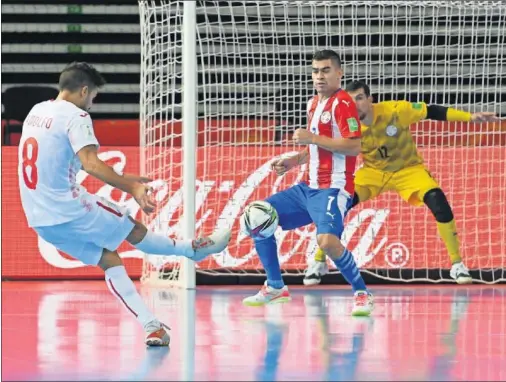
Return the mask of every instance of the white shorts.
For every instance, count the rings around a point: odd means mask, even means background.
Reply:
[[[52,244],[58,249],[88,265],[97,265],[101,258],[104,248],[110,251],[115,251],[128,236],[136,224],[129,219],[128,211],[116,205],[101,197],[95,195],[87,194],[84,198],[88,210],[87,214],[80,218],[59,225],[39,227],[34,227],[35,230],[42,239]]]

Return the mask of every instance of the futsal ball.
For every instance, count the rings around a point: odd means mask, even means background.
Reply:
[[[270,237],[274,234],[278,226],[279,220],[277,212],[268,202],[262,201],[254,201],[246,206],[240,219],[241,229],[245,234],[255,239],[261,239]]]

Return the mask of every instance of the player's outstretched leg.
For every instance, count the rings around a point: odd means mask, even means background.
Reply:
[[[266,272],[267,279],[261,289],[256,295],[248,297],[243,300],[243,304],[249,306],[262,306],[268,304],[289,302],[291,298],[287,287],[284,283],[281,273],[278,257],[276,241],[274,235],[266,239],[255,240],[255,247],[261,262]]]
[[[231,230],[228,228],[217,231],[208,236],[202,236],[193,240],[176,240],[148,230],[145,226],[140,223],[135,221],[135,228],[127,239],[133,246],[145,253],[152,255],[179,255],[187,257],[195,261],[200,261],[209,255],[223,251],[227,246],[231,237]]]
[[[305,274],[303,281],[304,285],[308,286],[312,286],[317,285],[321,283],[321,278],[325,275],[329,273],[329,269],[326,260],[326,256],[324,251],[319,247],[314,258],[313,262],[309,264],[308,268],[306,269]],[[359,202],[359,198],[357,193],[355,193],[352,204],[350,208],[355,207]]]
[[[168,327],[156,319],[156,318],[146,305],[141,297],[132,281],[129,277],[123,264],[121,259],[116,251],[112,252],[104,249],[100,260],[98,266],[104,270],[106,284],[110,291],[121,303],[138,321],[143,327],[146,333],[145,343],[149,346],[168,346],[170,342],[170,338],[167,332]]]
[[[352,287],[354,294],[354,303],[352,311],[352,315],[357,316],[369,316],[374,307],[374,302],[372,294],[368,290],[357,266],[351,252],[342,245],[338,237],[332,234],[318,234],[317,239],[319,247],[330,257],[345,279]]]
[[[467,268],[463,262],[460,253],[460,245],[453,213],[448,201],[443,191],[439,187],[426,192],[423,198],[424,202],[431,211],[435,218],[437,223],[438,231],[448,251],[452,266],[450,272],[450,276],[459,284],[468,284],[472,283],[472,279]]]

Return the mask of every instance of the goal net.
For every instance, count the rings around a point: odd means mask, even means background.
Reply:
[[[345,75],[343,86],[351,80],[364,80],[370,85],[375,101],[394,100],[422,101],[474,111],[493,111],[504,117],[506,113],[506,71],[504,67],[506,46],[506,5],[499,1],[339,1],[204,1],[187,1],[140,1],[140,16],[142,40],[141,91],[141,149],[144,175],[168,182],[158,192],[159,208],[154,217],[146,217],[146,223],[154,230],[176,236],[208,233],[222,226],[233,226],[233,236],[228,249],[195,265],[199,275],[262,275],[263,271],[251,239],[239,234],[239,215],[247,203],[263,198],[298,182],[306,170],[304,166],[279,178],[268,169],[272,157],[299,150],[290,137],[295,128],[306,127],[306,103],[314,93],[311,81],[311,56],[315,51],[326,48],[336,50],[341,55]],[[506,124],[504,120],[499,123],[480,124],[424,121],[412,126],[412,132],[429,169],[440,184],[452,205],[459,232],[462,256],[475,277],[484,282],[503,281],[506,255]],[[450,263],[444,243],[439,238],[434,218],[426,207],[409,207],[396,193],[385,193],[378,198],[360,205],[348,213],[343,239],[363,271],[384,279],[407,281],[423,280],[440,281],[447,279]],[[301,275],[316,252],[315,227],[311,225],[287,232],[276,232],[280,263],[285,275]],[[192,274],[194,264],[175,256],[162,257],[145,255],[143,282],[159,281],[166,285],[188,285],[184,278]],[[189,176],[196,170],[193,189]]]

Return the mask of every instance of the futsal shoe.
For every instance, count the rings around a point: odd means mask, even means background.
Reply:
[[[450,271],[450,276],[459,284],[471,284],[472,282],[472,277],[471,277],[467,268],[463,263],[464,262],[459,262],[453,264]]]
[[[146,332],[145,342],[147,346],[169,346],[170,342],[170,337],[166,330],[171,330],[166,325],[162,323],[157,320],[154,320],[147,323],[144,328]]]
[[[208,236],[200,237],[192,241],[192,249],[188,257],[195,261],[200,261],[207,257],[208,255],[222,252],[228,245],[231,238],[231,230],[227,228],[215,232]]]
[[[374,308],[374,299],[372,294],[366,291],[356,291],[354,295],[354,303],[352,311],[352,316],[370,316],[370,315]]]
[[[312,286],[320,284],[322,276],[323,276],[329,273],[329,269],[326,262],[314,261],[307,269],[303,281],[304,285],[308,286]]]
[[[283,303],[291,301],[291,297],[286,285],[280,289],[276,289],[271,287],[267,285],[267,281],[266,281],[261,289],[256,295],[248,297],[243,300],[243,304],[247,306],[263,306],[268,304],[272,304]]]

